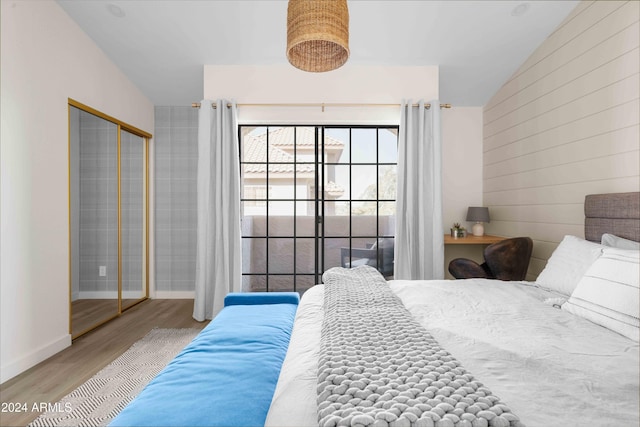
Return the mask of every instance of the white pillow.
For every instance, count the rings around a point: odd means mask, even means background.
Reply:
[[[602,256],[595,261],[578,284],[575,290],[567,302],[562,305],[562,309],[619,333],[637,342],[640,338],[640,306],[638,302],[640,286],[639,284],[640,250],[626,250],[614,248],[604,248]]]
[[[601,244],[605,246],[617,248],[622,249],[636,250],[640,250],[640,242],[637,242],[610,234],[604,233],[601,238]]]
[[[571,295],[579,281],[587,270],[602,253],[603,246],[597,243],[587,241],[576,236],[566,235],[548,261],[545,267],[536,280],[536,283],[540,286],[563,294],[568,296]]]

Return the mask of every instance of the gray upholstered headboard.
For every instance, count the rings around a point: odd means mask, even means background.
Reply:
[[[585,198],[585,239],[591,241],[600,242],[602,234],[606,233],[610,233],[620,237],[636,241],[640,241],[640,192],[631,192],[627,193],[618,193],[587,195]]]

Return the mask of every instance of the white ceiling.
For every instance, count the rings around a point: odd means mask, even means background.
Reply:
[[[130,0],[126,1],[108,0],[57,0],[60,5],[142,91],[156,105],[188,105],[203,98],[203,65],[285,64],[287,0],[281,0]],[[436,65],[440,66],[440,101],[459,106],[483,106],[524,61],[573,9],[578,1],[501,1],[367,0],[349,0],[350,24],[350,64],[421,66]],[[524,2],[526,12],[518,16],[513,11]]]

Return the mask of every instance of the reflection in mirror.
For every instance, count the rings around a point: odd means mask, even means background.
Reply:
[[[117,125],[80,109],[70,106],[70,188],[71,276],[71,322],[72,336],[75,337],[96,326],[118,315],[118,211],[117,188]]]
[[[148,133],[140,131],[140,135],[132,133],[137,131],[103,114],[70,100],[69,109],[69,169],[70,213],[70,278],[71,310],[70,321],[72,338],[76,338],[92,329],[117,316],[124,310],[145,299],[148,293],[147,240],[148,215],[147,180]]]
[[[121,134],[121,146],[120,150],[121,164],[121,182],[120,187],[121,209],[122,291],[122,306],[123,310],[133,305],[146,295],[146,282],[145,229],[146,225],[145,218],[145,142],[143,138],[123,130]]]

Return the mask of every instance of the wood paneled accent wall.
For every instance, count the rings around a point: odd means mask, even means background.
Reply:
[[[639,1],[584,1],[579,3],[569,16],[525,62],[485,106],[483,116],[483,203],[490,208],[491,223],[487,225],[487,233],[508,236],[530,236],[534,241],[534,250],[527,279],[534,280],[543,268],[554,249],[566,233],[583,237],[584,212],[583,207],[585,194],[634,191],[640,190],[640,140],[639,133],[640,111],[640,58]]]

